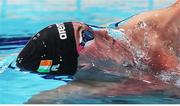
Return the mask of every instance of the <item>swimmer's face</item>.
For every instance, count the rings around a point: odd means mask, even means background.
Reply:
[[[123,63],[121,62],[125,59],[122,57],[126,57],[122,54],[125,52],[123,52],[124,50],[119,43],[110,36],[109,37],[108,33],[106,29],[101,29],[99,30],[93,30],[94,38],[93,40],[89,41],[85,44],[85,46],[82,51],[79,52],[79,56],[78,61],[79,66],[83,65],[88,64],[88,65],[94,63],[96,59],[97,60],[105,61],[111,59],[112,57],[114,62],[114,60],[118,63]],[[92,30],[92,29],[85,25],[81,23],[74,23],[75,31],[76,47],[78,47],[82,40],[82,31],[87,30]],[[98,64],[100,63],[96,63],[96,65]]]
[[[82,41],[83,37],[82,36],[82,32],[86,30],[93,31],[93,33],[94,39],[87,42],[86,43],[83,48],[79,53],[80,54],[85,53],[86,55],[88,51],[89,53],[92,49],[93,50],[97,52],[101,50],[103,50],[105,52],[104,50],[110,50],[110,49],[115,41],[114,40],[113,38],[109,36],[106,30],[107,29],[94,30],[88,26],[82,23],[78,22],[73,22],[74,27],[75,31],[76,46],[78,50],[78,48],[79,46]]]
[[[78,22],[73,22],[74,27],[75,31],[76,47],[79,47],[79,45],[82,41],[83,37],[82,32],[86,30],[94,32],[93,33],[94,39],[92,40],[90,40],[87,42],[86,43],[84,46],[84,49],[88,48],[92,45],[95,44],[95,46],[98,45],[96,46],[100,46],[100,48],[109,47],[109,44],[113,43],[113,41],[112,37],[108,36],[107,31],[104,29],[100,30],[96,30],[96,31],[91,28],[88,26],[82,23]]]

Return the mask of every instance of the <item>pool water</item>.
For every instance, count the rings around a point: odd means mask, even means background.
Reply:
[[[141,12],[162,8],[170,5],[176,0],[126,0],[126,2],[123,0],[112,0],[107,3],[103,3],[107,0],[89,0],[91,1],[83,0],[27,0],[0,0],[0,55],[0,86],[0,104],[19,104],[26,103],[34,95],[36,95],[43,91],[52,90],[56,88],[67,84],[68,82],[66,78],[63,80],[46,79],[39,75],[27,72],[21,72],[15,69],[12,69],[7,67],[16,57],[19,52],[24,46],[26,44],[19,44],[21,45],[13,44],[6,44],[7,40],[1,40],[2,39],[7,39],[21,37],[31,37],[40,30],[45,27],[51,24],[57,23],[61,23],[65,21],[80,21],[85,22],[91,24],[102,25],[106,25],[108,24]],[[170,96],[160,92],[155,92],[154,95],[146,94],[133,96],[129,95],[112,97],[107,98],[105,97],[92,97],[92,99],[85,99],[66,101],[62,102],[58,101],[52,103],[127,103],[125,104],[132,103],[180,103],[179,98],[166,98]],[[149,102],[145,100],[148,100],[145,98],[149,98]]]

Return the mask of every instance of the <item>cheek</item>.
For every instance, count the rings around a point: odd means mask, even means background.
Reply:
[[[90,46],[94,43],[94,40],[90,40],[92,41],[88,41],[85,45],[85,49],[86,48]]]
[[[80,53],[81,54],[87,54],[91,53],[91,52],[96,50],[96,45],[93,40],[91,41],[86,43],[86,45],[85,45]]]
[[[80,55],[87,51],[88,50],[92,49],[94,47],[92,47],[94,44],[94,40],[90,40],[92,41],[88,41],[85,45],[84,47],[79,45],[76,47],[78,47],[77,50]]]
[[[110,45],[109,47],[107,41],[102,39],[99,39],[95,41],[95,44],[99,50],[103,49],[106,50],[104,49],[109,49]]]

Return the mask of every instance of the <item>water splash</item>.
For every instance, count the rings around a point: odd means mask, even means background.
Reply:
[[[144,35],[144,39],[143,43],[145,48],[149,48],[148,37],[149,36],[148,32],[145,32]]]
[[[163,70],[160,74],[156,76],[158,78],[164,82],[170,84],[172,84],[180,88],[180,77],[175,71],[169,70]]]
[[[0,61],[0,73],[2,73],[6,71],[6,70],[9,66],[14,60],[16,57],[14,56],[10,56],[4,59],[5,60]]]
[[[127,42],[128,40],[128,39],[124,33],[123,33],[121,28],[121,31],[117,29],[109,28],[105,29],[107,30],[108,34],[109,35],[115,39],[122,41],[123,41]]]
[[[143,76],[144,74],[145,73],[141,71],[147,71],[147,72],[151,70],[147,64],[142,61],[146,61],[147,63],[152,60],[151,59],[148,55],[148,51],[145,51],[149,49],[151,45],[149,41],[149,37],[151,37],[149,33],[148,33],[146,29],[149,26],[144,22],[140,22],[138,25],[137,30],[140,29],[146,30],[145,31],[143,41],[143,47],[135,45],[132,44],[132,39],[128,36],[126,36],[123,32],[123,31],[118,30],[114,30],[110,29],[109,34],[117,40],[120,40],[126,47],[129,52],[132,53],[135,65],[134,65],[135,67],[133,68],[137,68],[136,71],[132,72],[132,70],[124,69],[123,68],[124,74],[124,75],[131,76],[135,73],[136,75]],[[158,79],[159,79],[166,83],[176,85],[174,86],[180,87],[180,77],[175,70],[158,70],[162,72],[157,75]],[[125,61],[122,65],[124,67],[128,67],[128,62]],[[119,73],[117,72],[113,74],[119,75],[121,74],[122,76],[122,73]],[[174,51],[173,48],[170,47],[169,49],[170,51]],[[180,58],[178,58],[179,60],[180,62]],[[154,37],[156,37],[155,34]],[[122,70],[121,67],[120,70]],[[127,30],[126,32],[128,32]],[[152,71],[154,71],[153,69]],[[148,81],[147,83],[149,83]]]
[[[138,29],[146,29],[148,25],[147,26],[146,22],[142,21],[140,21],[137,26]]]
[[[144,64],[142,61],[142,59],[146,59],[144,60],[149,61],[150,59],[150,58],[146,52],[142,50],[142,48],[140,47],[132,44],[132,39],[129,37],[124,33],[124,29],[117,30],[117,29],[108,28],[107,30],[109,35],[115,39],[120,41],[125,45],[126,45],[127,50],[131,53],[132,53],[135,65],[136,65],[136,67],[143,70],[148,69],[148,65]],[[148,40],[148,34],[147,31],[144,35],[144,45],[147,49],[149,47]],[[141,26],[138,28],[143,28],[143,29],[147,27],[147,24],[145,22],[141,22],[139,25]],[[123,67],[124,65],[125,67],[130,63],[126,64],[128,63],[127,62],[123,63]]]

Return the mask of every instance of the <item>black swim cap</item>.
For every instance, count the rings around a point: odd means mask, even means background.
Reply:
[[[78,52],[77,52],[73,26],[72,22],[66,22],[62,24],[57,24],[51,25],[42,30],[33,37],[32,37],[28,43],[23,49],[18,56],[16,63],[19,68],[39,73],[51,74],[62,75],[74,75],[77,70],[78,58]]]

